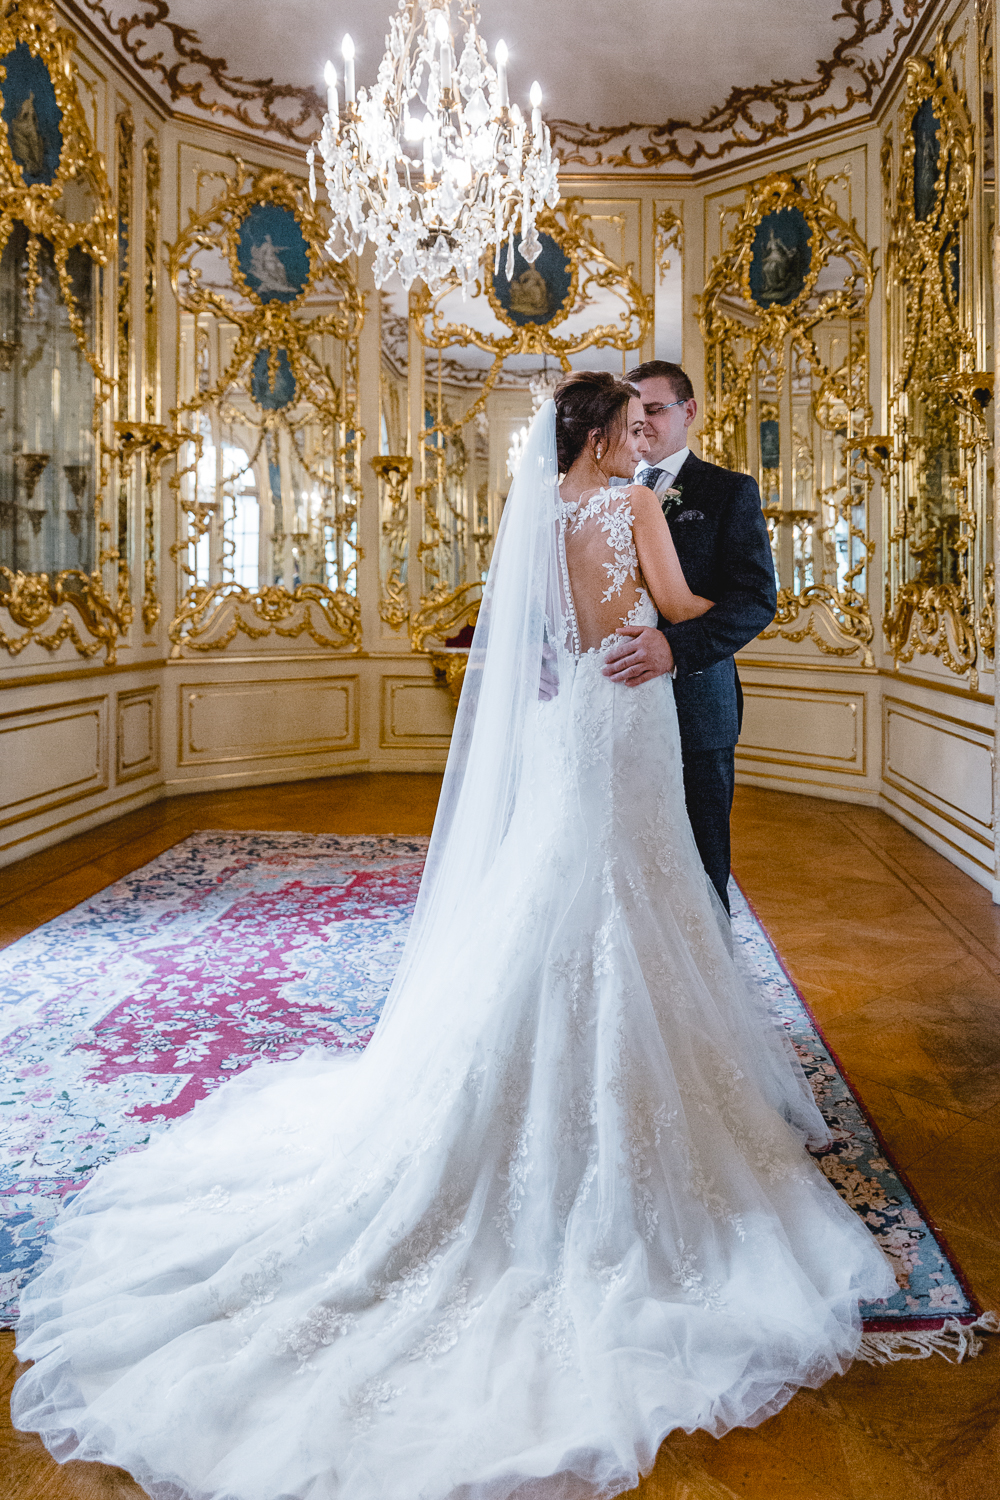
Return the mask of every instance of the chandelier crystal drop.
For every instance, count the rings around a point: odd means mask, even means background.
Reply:
[[[355,86],[353,41],[346,36],[343,48],[345,102],[341,112],[336,69],[327,63],[328,108],[319,145],[333,219],[326,250],[338,262],[371,242],[375,249],[374,278],[379,287],[396,271],[406,289],[420,276],[434,293],[456,275],[464,293],[472,292],[486,248],[495,246],[494,271],[500,270],[504,242],[508,245],[503,272],[512,279],[515,247],[529,264],[542,252],[535,219],[544,206],[554,208],[559,201],[558,172],[541,112],[541,90],[532,85],[530,123],[507,98],[506,45],[497,43],[494,68],[476,28],[478,13],[473,0],[457,0],[461,50],[457,57],[451,29],[451,0],[399,0],[375,85],[369,90]],[[315,199],[315,152],[309,150],[310,189]]]

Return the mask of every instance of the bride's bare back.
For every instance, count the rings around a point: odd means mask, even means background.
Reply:
[[[578,636],[572,647],[578,654],[608,644],[622,624],[656,624],[656,609],[645,586],[639,566],[633,530],[635,522],[629,488],[601,489],[578,502],[563,504],[565,553]]]

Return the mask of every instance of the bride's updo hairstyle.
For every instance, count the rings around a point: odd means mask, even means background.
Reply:
[[[557,459],[560,473],[566,474],[586,447],[590,434],[595,432],[606,447],[611,447],[621,434],[628,401],[640,394],[633,386],[617,379],[608,372],[582,371],[568,375],[555,390]]]

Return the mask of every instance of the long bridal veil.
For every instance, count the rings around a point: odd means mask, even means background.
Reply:
[[[409,993],[415,969],[429,961],[436,964],[461,929],[474,919],[475,902],[507,832],[525,773],[525,758],[534,742],[531,732],[541,692],[558,701],[558,685],[570,665],[567,647],[570,607],[561,538],[554,402],[549,398],[534,417],[504,508],[472,643],[420,892],[404,955],[382,1018],[391,1012],[397,998]]]

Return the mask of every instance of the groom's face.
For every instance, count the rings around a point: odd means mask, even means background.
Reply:
[[[637,383],[646,419],[644,432],[650,448],[646,462],[654,466],[686,445],[688,429],[694,420],[697,412],[697,404],[694,398],[680,403],[670,381],[661,375]]]

